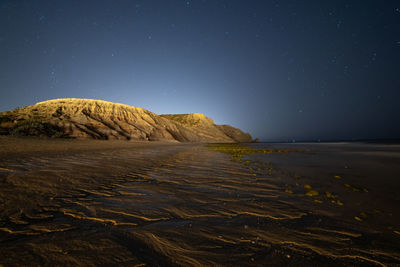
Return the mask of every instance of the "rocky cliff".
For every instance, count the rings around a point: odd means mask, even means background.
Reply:
[[[233,127],[224,125],[215,125],[213,121],[202,114],[158,115],[147,110],[141,108],[99,100],[79,99],[56,99],[35,104],[31,106],[0,113],[0,134],[79,138],[110,139],[145,140],[164,140],[184,142],[251,142],[251,136]]]
[[[176,122],[194,131],[201,137],[207,140],[210,139],[217,138],[223,142],[230,142],[232,139],[236,142],[251,142],[252,140],[251,135],[247,133],[244,133],[240,130],[231,126],[227,125],[216,125],[212,119],[207,117],[203,114],[199,113],[193,113],[191,114],[174,114],[162,115],[160,116]]]

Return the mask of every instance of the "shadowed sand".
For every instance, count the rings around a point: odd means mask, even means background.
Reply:
[[[230,155],[209,149],[204,144],[145,143],[118,141],[43,140],[39,139],[0,137],[0,264],[6,266],[25,265],[67,265],[82,266],[105,265],[138,266],[266,266],[270,265],[301,266],[379,266],[400,264],[400,219],[398,215],[400,150],[399,146],[385,146],[360,144],[278,145],[251,144],[257,148],[294,149],[302,152],[280,153],[253,153],[232,160]]]

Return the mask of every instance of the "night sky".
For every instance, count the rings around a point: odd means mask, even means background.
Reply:
[[[145,108],[158,114],[201,112],[212,118],[219,124],[229,124],[242,129],[263,140],[316,140],[380,138],[400,138],[400,1],[364,0],[299,1],[197,0],[153,0],[40,1],[0,0],[0,112],[50,99],[70,97],[100,99]]]

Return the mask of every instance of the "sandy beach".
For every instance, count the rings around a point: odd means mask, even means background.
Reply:
[[[400,217],[398,206],[400,202],[400,146],[356,143],[295,144],[248,144],[254,148],[293,149],[299,151],[288,153],[257,153],[245,155],[239,160],[232,160],[230,155],[211,150],[204,144],[188,144],[149,142],[107,141],[0,137],[0,266],[32,266],[43,265],[84,266],[112,265],[125,266],[367,266],[400,265]]]

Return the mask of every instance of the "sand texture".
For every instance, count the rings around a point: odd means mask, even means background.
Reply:
[[[400,147],[359,145],[289,146],[254,144],[255,150],[240,147],[208,146],[201,144],[176,144],[172,143],[111,141],[20,138],[0,137],[0,265],[9,266],[275,266],[398,266],[400,262],[400,246],[399,185]]]

